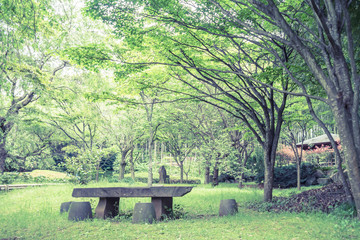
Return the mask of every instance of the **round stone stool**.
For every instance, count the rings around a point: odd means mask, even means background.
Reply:
[[[92,212],[90,202],[73,202],[70,204],[68,220],[76,221],[80,221],[93,218],[92,217]]]
[[[134,208],[133,217],[132,223],[147,223],[152,224],[153,220],[156,218],[155,211],[153,203],[136,203]]]
[[[73,202],[71,201],[69,202],[65,202],[61,203],[60,209],[60,213],[68,212],[71,204]]]
[[[235,200],[236,199],[224,199],[226,200],[221,200],[220,205],[219,212],[219,216],[233,215],[234,214],[238,212],[237,204]]]

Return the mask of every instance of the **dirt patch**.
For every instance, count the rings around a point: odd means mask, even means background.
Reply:
[[[276,212],[287,211],[293,212],[312,211],[314,210],[317,211],[329,212],[335,208],[335,207],[347,202],[346,201],[346,196],[342,185],[338,183],[332,183],[321,188],[305,191],[299,194],[294,195],[290,197],[274,197],[272,203],[249,204],[249,208],[254,208]]]

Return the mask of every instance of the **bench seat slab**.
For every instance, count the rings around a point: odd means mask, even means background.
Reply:
[[[72,195],[74,197],[180,197],[188,193],[192,190],[192,187],[185,187],[181,186],[175,187],[162,187],[158,186],[156,187],[136,187],[132,188],[126,187],[120,187],[98,188],[74,188]]]

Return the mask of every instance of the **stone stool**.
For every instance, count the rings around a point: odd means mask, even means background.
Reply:
[[[219,212],[219,216],[233,215],[234,214],[238,212],[237,204],[235,200],[236,199],[224,199],[226,200],[221,200],[220,205]]]
[[[60,213],[68,212],[71,204],[73,202],[71,201],[69,202],[65,202],[61,203],[60,209]]]
[[[153,203],[136,203],[134,208],[133,217],[132,223],[147,223],[152,224],[153,220],[156,218],[155,209]]]
[[[72,202],[69,209],[69,213],[68,220],[79,221],[80,221],[93,218],[92,217],[92,212],[90,202]]]

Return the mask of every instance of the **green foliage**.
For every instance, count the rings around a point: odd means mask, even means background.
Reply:
[[[246,168],[252,173],[257,175],[258,176],[263,176],[264,174],[264,153],[262,147],[261,147],[257,145],[255,148],[253,153],[248,160]],[[261,179],[260,181],[257,182],[261,182]]]
[[[53,163],[51,158],[58,162],[63,161],[61,154],[66,155],[64,166],[74,175],[73,182],[85,184],[94,178],[98,166],[103,167],[107,161],[110,170],[119,166],[119,161],[107,160],[110,153],[95,156],[89,153],[103,148],[112,149],[114,157],[126,143],[141,145],[148,136],[144,129],[160,124],[156,138],[174,149],[178,146],[181,151],[196,142],[199,155],[196,166],[206,162],[213,167],[218,154],[229,156],[219,164],[224,172],[236,159],[216,110],[212,108],[189,108],[177,102],[179,114],[174,111],[176,105],[171,105],[163,112],[154,113],[162,116],[151,123],[146,123],[144,112],[139,110],[138,105],[149,106],[150,102],[141,102],[138,93],[145,92],[152,100],[169,102],[177,101],[179,96],[193,100],[196,107],[201,99],[223,108],[249,122],[249,126],[255,126],[255,122],[266,118],[266,113],[257,110],[275,108],[272,104],[280,102],[281,95],[251,81],[247,82],[243,75],[287,91],[298,91],[294,85],[287,83],[288,77],[281,66],[281,56],[276,62],[268,49],[241,39],[249,35],[252,42],[259,39],[234,21],[229,21],[221,10],[211,1],[195,1],[190,3],[170,0],[132,0],[126,1],[104,0],[87,0],[85,13],[108,24],[120,40],[102,31],[105,26],[85,18],[81,21],[69,15],[77,10],[61,2],[65,11],[57,16],[60,4],[47,1],[15,1],[1,0],[0,5],[1,18],[0,33],[2,48],[0,65],[10,78],[19,78],[15,92],[35,91],[36,99],[42,93],[44,104],[35,106],[39,109],[27,111],[16,122],[17,131],[10,134],[9,153],[27,156],[25,163],[8,158],[8,166],[13,169],[41,167],[50,168]],[[309,33],[303,26],[314,29],[309,7],[298,1],[281,1],[276,3],[287,20],[294,13],[290,23],[305,40]],[[237,21],[243,21],[269,34],[276,32],[280,38],[283,34],[277,27],[265,22],[259,11],[231,1],[221,1],[223,7],[230,10]],[[326,96],[303,61],[294,52],[285,64],[306,88],[309,94]],[[56,55],[77,66],[55,78],[44,61]],[[263,150],[258,146],[248,161],[246,174],[258,173],[260,182],[264,174]],[[303,120],[308,117],[306,107],[300,109],[297,99],[293,99],[292,106],[285,111],[285,120]],[[275,176],[279,176],[277,185],[289,187],[295,179],[293,167],[276,170]],[[44,150],[39,158],[26,155],[43,143],[50,144],[57,142],[60,146],[57,152]],[[3,93],[1,100],[3,106],[22,96],[13,96],[5,100],[5,95],[10,93],[12,83],[2,84],[7,81],[3,70],[1,89]],[[334,119],[328,108],[316,104],[316,110],[327,125],[334,127]],[[262,45],[273,49],[278,54],[293,50],[283,46],[274,38]],[[356,25],[358,6],[357,2],[351,4],[352,24]],[[146,163],[136,163],[136,170],[145,171],[148,167]],[[172,66],[138,64],[158,61]],[[109,105],[110,101],[118,106],[117,115]],[[202,126],[194,127],[198,122],[189,120],[199,119]],[[251,98],[262,94],[266,96],[262,99]],[[45,138],[47,131],[53,135],[50,139]],[[40,177],[30,181],[48,181]],[[122,181],[134,184],[128,177]],[[62,19],[67,19],[72,24],[66,25]],[[7,176],[2,181],[12,181],[11,177]],[[184,68],[178,68],[174,65],[183,64]],[[256,129],[253,134],[259,133],[263,129]],[[177,178],[171,176],[172,182],[177,182]],[[190,177],[190,183],[199,182]],[[16,116],[9,116],[9,120],[15,120]],[[307,24],[301,25],[294,18]],[[54,66],[59,59],[48,65]],[[28,119],[31,112],[36,116]],[[248,116],[257,116],[252,121]],[[159,88],[172,90],[163,92]],[[116,177],[109,181],[118,182]],[[247,114],[243,109],[251,109]],[[99,101],[108,101],[102,105]],[[43,122],[42,126],[34,122]],[[267,125],[263,121],[259,126]],[[116,144],[119,150],[113,150]],[[177,141],[178,145],[170,144]],[[274,98],[274,102],[267,101]],[[45,123],[51,127],[44,127]]]
[[[353,219],[355,218],[357,213],[356,214],[356,209],[354,205],[347,204],[343,204],[343,205],[337,207],[333,209],[332,214],[340,219]]]
[[[6,174],[0,175],[0,184],[4,184],[4,185],[13,183],[15,180],[16,178],[17,177],[12,174],[4,173]]]
[[[74,157],[65,157],[65,164],[68,174],[69,172],[72,176],[72,177],[70,181],[74,183],[87,184],[94,178],[96,172],[95,163],[98,160],[88,154],[83,154],[85,155],[81,155]]]
[[[285,188],[296,187],[297,185],[297,168],[295,164],[287,166],[277,167],[276,167],[274,171],[274,186],[276,187]],[[303,185],[306,181],[308,177],[309,177],[315,172],[316,166],[308,163],[303,163],[301,166],[301,182]],[[261,183],[264,179],[264,176],[259,174],[258,174],[256,178],[257,182]]]
[[[130,184],[130,185],[135,183],[135,182],[131,177],[127,177],[123,179],[119,182]]]
[[[108,181],[111,183],[122,183],[131,184],[129,185],[135,184],[135,181],[130,177],[125,177],[121,180],[120,181],[119,176],[113,175],[112,177],[108,178]],[[136,181],[139,182],[143,182],[141,181],[140,181],[137,177]],[[144,182],[147,183],[147,180],[146,177]]]
[[[184,208],[184,207],[179,204],[173,204],[172,215],[171,214],[170,219],[183,219],[187,217],[188,213]]]
[[[103,44],[92,43],[86,46],[73,47],[63,50],[60,54],[61,58],[69,60],[72,63],[76,64],[89,70],[97,72],[101,69],[106,69],[112,66],[111,61],[110,50]]]

